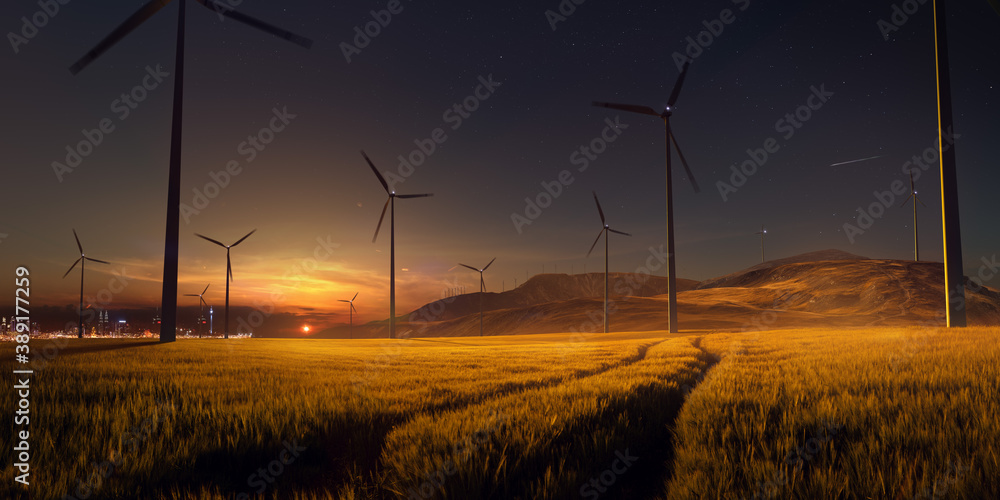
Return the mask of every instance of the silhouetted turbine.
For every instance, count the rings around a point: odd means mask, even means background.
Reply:
[[[631,236],[630,234],[615,230],[610,228],[605,219],[605,216],[597,198],[596,192],[593,192],[595,202],[597,206],[603,227],[588,252],[587,257],[589,257],[602,235],[605,236],[605,273],[604,315],[604,333],[609,333],[609,320],[608,316],[609,304],[608,256],[609,252],[608,240],[609,238],[608,233],[611,232],[622,235]]]
[[[676,269],[675,262],[674,227],[671,162],[671,142],[677,148],[678,154],[687,175],[696,193],[701,191],[675,138],[670,125],[670,119],[688,70],[690,62],[685,62],[680,75],[669,98],[666,108],[663,112],[658,112],[649,107],[645,106],[599,102],[591,103],[595,106],[654,116],[662,119],[665,127],[666,157],[666,200],[667,222],[667,267],[668,289],[668,326],[671,333],[677,333]]]
[[[481,338],[484,334],[483,329],[483,299],[485,291],[485,283],[483,278],[483,274],[497,258],[495,256],[484,268],[480,269],[460,263],[459,265],[480,273],[480,283],[481,285],[479,297],[480,307],[480,332]]]
[[[180,0],[179,7],[176,40],[170,157],[169,162],[167,211],[162,294],[162,319],[160,333],[160,342],[170,342],[176,339],[177,282],[181,177],[182,119],[183,104],[185,23],[185,0]],[[144,5],[115,29],[96,46],[70,67],[71,74],[77,74],[163,8],[173,0],[152,0]],[[199,3],[218,14],[253,27],[306,48],[311,47],[311,40],[271,25],[239,12],[217,0],[195,0]]]
[[[908,174],[910,178],[911,194],[900,206],[901,209],[910,199],[914,199],[913,208],[913,217],[914,239],[914,260],[919,262],[918,228],[917,207],[918,201],[921,205],[926,206],[917,196],[917,192],[915,189],[914,181],[912,171]]]
[[[376,240],[387,209],[391,207],[390,214],[390,323],[390,338],[396,338],[395,331],[395,269],[394,220],[394,200],[397,198],[405,199],[427,197],[433,196],[433,194],[417,194],[407,195],[397,194],[390,189],[386,181],[363,150],[360,152],[377,177],[387,194],[388,198],[383,210],[372,241],[374,243]]]
[[[83,338],[83,296],[84,284],[85,262],[89,261],[106,264],[111,264],[105,261],[91,258],[85,256],[82,246],[74,228],[73,233],[80,252],[80,258],[78,258],[64,275],[64,279],[75,267],[77,263],[81,264],[80,304],[78,310],[79,314],[78,325],[78,338]]]
[[[256,231],[255,229],[231,245],[226,245],[218,241],[196,233],[197,236],[224,248],[227,250],[227,273],[225,299],[225,315],[224,326],[225,330],[224,334],[224,338],[228,339],[229,331],[229,298],[230,282],[233,281],[233,276],[231,266],[230,249],[236,246],[246,239]]]
[[[353,314],[356,310],[353,304],[354,301],[358,295],[358,291],[353,298],[349,300],[345,300],[341,299],[340,302],[344,302],[349,303],[350,307],[350,338],[353,339]]]
[[[760,235],[761,243],[761,262],[763,263],[765,262],[764,243],[765,236],[767,232],[764,226],[765,225],[761,225],[761,230],[753,234]]]
[[[198,297],[200,301],[200,310],[199,321],[204,319],[204,307],[207,306],[207,302],[203,299],[203,295],[207,292],[207,290],[211,284],[205,286],[205,288],[201,294],[184,294],[184,296],[194,297]],[[199,323],[198,333],[200,339],[202,337],[201,326]]]

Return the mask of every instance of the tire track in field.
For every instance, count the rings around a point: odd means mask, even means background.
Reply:
[[[712,369],[722,359],[701,346],[704,337],[695,337],[691,342],[691,346],[702,352],[696,358],[705,364],[694,380],[682,386],[680,403],[669,422],[663,424],[669,429],[670,439],[660,448],[645,452],[653,459],[643,463],[637,463],[636,472],[642,479],[635,489],[623,490],[618,498],[670,498],[670,493],[667,489],[674,475],[674,460],[677,447],[677,436],[675,432],[677,420],[687,403],[688,397],[701,383]]]
[[[687,392],[697,386],[711,368],[720,360],[701,346],[701,337],[686,340],[701,352],[694,357],[701,363],[700,370],[683,389],[662,389],[658,391],[639,390],[629,393],[629,397],[613,398],[608,411],[613,414],[626,414],[645,415],[651,408],[668,409],[656,421],[655,430],[642,434],[643,438],[637,443],[634,436],[626,443],[642,458],[628,469],[629,478],[605,493],[601,498],[652,498],[663,492],[666,485],[673,472],[673,464],[676,439],[672,432],[685,401]],[[595,368],[558,381],[534,384],[523,391],[542,390],[582,381],[619,369],[625,369],[647,359],[650,349],[671,339],[667,338],[639,346],[634,355],[609,365]],[[514,391],[505,391],[456,407],[448,412],[460,412],[469,407],[488,404],[494,400],[503,398]],[[377,470],[384,470],[380,458]],[[399,426],[410,425],[412,419]],[[383,456],[390,450],[383,449]],[[380,480],[385,481],[386,477],[382,476]]]
[[[696,358],[704,364],[696,377],[691,382],[681,386],[681,398],[680,403],[669,421],[663,423],[669,430],[670,439],[661,447],[645,452],[652,458],[644,463],[637,463],[635,472],[641,479],[635,489],[624,489],[618,498],[659,498],[666,493],[666,498],[670,498],[669,491],[665,491],[674,473],[674,460],[677,447],[677,436],[674,432],[677,424],[677,420],[687,403],[688,397],[701,383],[712,369],[722,359],[701,346],[703,335],[691,340],[691,346],[702,352]]]
[[[478,394],[465,400],[448,402],[429,406],[422,410],[415,412],[414,416],[425,413],[456,411],[493,399],[500,398],[512,393],[554,387],[587,378],[597,376],[612,370],[626,367],[643,361],[650,349],[668,339],[661,340],[646,344],[640,344],[635,354],[605,365],[585,370],[578,370],[562,377],[527,383],[518,383],[514,382],[503,385],[496,390],[487,394]],[[401,425],[408,423],[413,418],[408,418]]]
[[[353,474],[373,478],[361,484],[354,483],[353,487],[362,487],[363,495],[373,498],[395,498],[383,490],[384,470],[383,459],[387,437],[397,429],[408,425],[419,416],[461,411],[472,406],[486,404],[490,401],[502,398],[514,393],[555,387],[575,381],[598,376],[608,371],[633,365],[644,360],[650,349],[668,339],[664,339],[639,345],[634,355],[592,369],[575,371],[563,377],[528,383],[509,383],[487,393],[477,393],[471,397],[428,406],[401,417],[388,419],[379,426],[381,430],[371,429],[370,444],[380,451],[377,456],[373,455],[367,460],[348,460],[353,462]],[[341,446],[336,436],[329,436],[325,439],[317,435],[319,441],[318,448]],[[323,485],[334,490],[343,486],[343,476],[328,482]]]

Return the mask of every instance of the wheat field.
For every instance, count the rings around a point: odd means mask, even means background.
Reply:
[[[34,498],[555,498],[994,498],[1000,496],[1000,417],[1000,346],[997,328],[945,329],[916,327],[839,330],[814,328],[742,333],[646,333],[395,340],[185,340],[163,346],[153,342],[91,339],[62,341],[32,379],[32,493]],[[0,496],[15,493],[12,469],[6,466]],[[1,359],[13,359],[13,345],[0,345]],[[15,400],[11,383],[0,389],[6,401]],[[11,450],[13,436],[3,433],[3,447]],[[53,341],[35,340],[36,352]]]

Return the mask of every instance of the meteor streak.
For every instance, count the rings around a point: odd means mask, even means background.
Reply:
[[[836,163],[829,166],[831,167],[839,166],[843,165],[860,162],[866,161],[870,160],[884,157],[884,155],[879,155],[881,156],[875,156],[867,158],[859,159],[844,162]]]

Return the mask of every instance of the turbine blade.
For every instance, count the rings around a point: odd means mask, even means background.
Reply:
[[[681,73],[677,81],[668,101],[668,107],[672,108],[675,104],[678,98],[685,79],[688,70],[690,65],[690,58],[684,64],[682,68]]]
[[[494,257],[483,269],[483,271],[487,270],[492,264],[496,259],[496,257]]]
[[[700,193],[700,188],[682,152],[671,129],[670,134],[670,138],[674,145],[677,151],[682,164],[684,168],[689,181],[691,183],[695,193]]]
[[[350,305],[351,309],[353,312],[357,312],[357,311],[354,305],[353,304],[352,302]]]
[[[415,198],[430,197],[435,196],[432,194],[415,194],[411,195],[397,195],[398,198],[409,199]]]
[[[605,230],[603,228],[595,240],[593,244],[587,254],[587,257],[589,257],[599,241]]]
[[[204,295],[207,291],[208,287],[209,289],[210,284],[207,284],[201,295]]]
[[[625,111],[642,114],[653,115],[651,116],[661,117],[661,114],[647,106],[612,103],[595,101],[591,103],[594,106]]]
[[[592,192],[599,212],[602,224],[606,224],[605,216],[602,209],[597,196],[596,192]]]
[[[612,229],[609,228],[608,230],[614,233],[621,235],[628,236],[632,236],[631,234],[624,232],[619,231]]]
[[[227,250],[227,272],[229,279],[230,282],[234,281],[233,276],[233,274],[231,268],[231,260],[229,252]]]
[[[70,67],[71,74],[76,75],[91,63],[116,44],[144,22],[172,1],[170,0],[152,0],[141,7],[138,11],[128,18],[95,46],[93,49],[88,52]]]
[[[376,242],[380,229],[382,223],[390,202],[391,200],[391,196],[386,202],[383,208],[382,214],[381,215],[375,232],[372,241],[374,243]]]
[[[353,302],[357,297],[359,293],[360,292],[356,292],[355,296],[351,299],[351,302]]]
[[[86,260],[99,263],[108,264],[110,265],[110,262],[108,262],[101,260],[91,258],[87,257],[84,257]]]
[[[73,233],[81,255],[83,255],[84,252],[81,244],[75,229],[73,229]]]
[[[283,29],[264,22],[235,10],[231,7],[223,4],[215,0],[195,0],[207,8],[222,15],[278,37],[286,40],[307,49],[311,48],[312,44],[312,40]]]
[[[224,248],[228,248],[227,246],[220,242],[197,233],[195,233],[195,235],[201,238],[216,244]]]
[[[486,290],[485,283],[482,273],[480,273],[481,275],[481,293],[485,293]]]
[[[351,301],[341,299],[337,301],[348,303]]]
[[[459,265],[460,265],[476,272],[479,272],[480,270],[474,267],[460,263]]]
[[[200,302],[202,305],[207,307],[208,305],[206,301],[201,297],[199,295]]]
[[[64,279],[75,267],[76,265],[77,264],[83,260],[82,256],[81,258],[78,258],[69,269],[63,276]]]
[[[996,0],[988,0],[988,1],[993,8],[997,13],[999,16],[1000,14],[1000,1]]]
[[[230,246],[230,247],[234,247],[242,242],[250,236],[256,232],[256,228],[249,233],[231,245]]]
[[[382,185],[387,194],[391,194],[391,192],[386,181],[380,172],[379,172],[365,152],[362,149],[361,153],[375,174]]]
[[[919,198],[914,195],[914,199],[918,202],[925,207],[927,206],[919,199]]]

